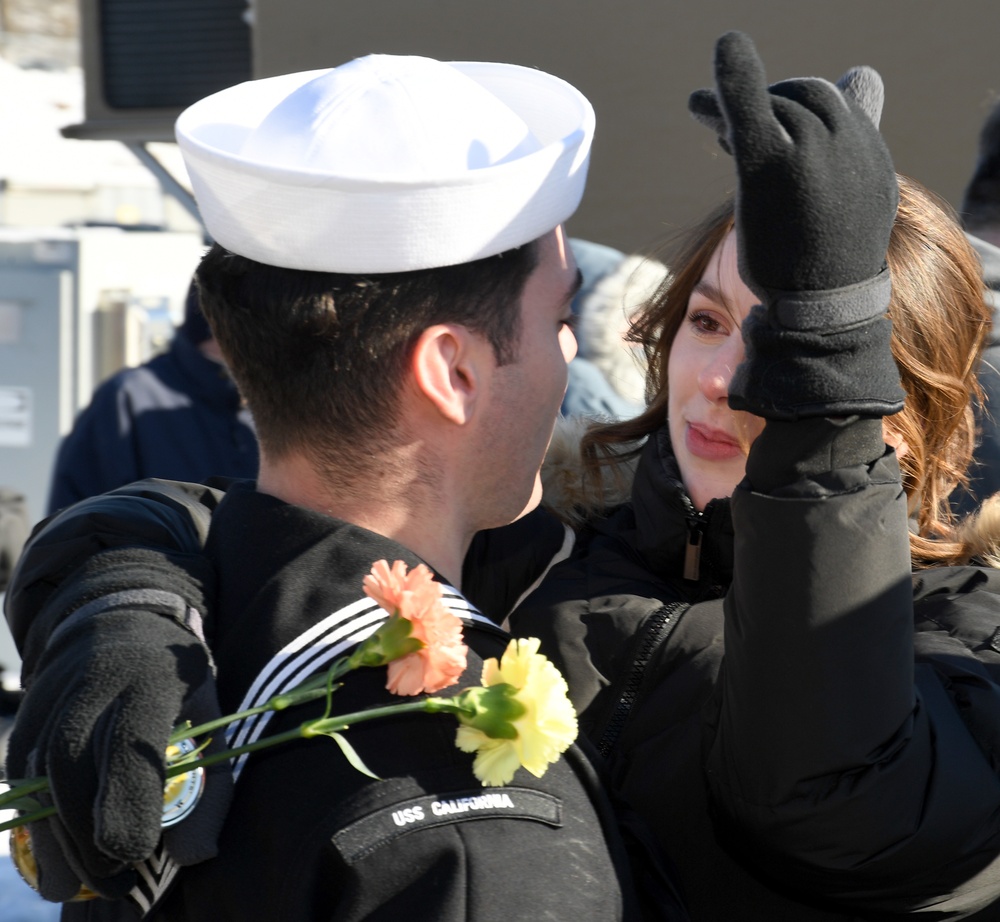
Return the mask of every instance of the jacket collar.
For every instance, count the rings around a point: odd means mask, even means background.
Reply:
[[[701,513],[696,511],[682,482],[666,426],[649,436],[640,458],[632,488],[632,505],[636,526],[636,549],[652,572],[671,579],[685,578],[707,587],[726,589],[732,580],[733,549],[733,529],[728,498],[712,500]]]

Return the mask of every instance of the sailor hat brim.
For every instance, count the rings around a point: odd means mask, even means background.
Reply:
[[[463,263],[497,254],[536,239],[572,215],[583,196],[595,120],[591,104],[576,88],[550,74],[517,65],[462,62],[446,64],[421,57],[373,55],[334,69],[290,74],[243,83],[206,97],[185,110],[177,120],[176,134],[205,226],[214,239],[231,251],[263,263],[295,269],[360,274],[408,271]]]

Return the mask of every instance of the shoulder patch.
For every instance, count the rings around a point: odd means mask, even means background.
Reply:
[[[505,787],[423,795],[384,807],[353,822],[333,835],[331,841],[347,864],[352,864],[399,837],[418,830],[474,820],[502,818],[531,820],[555,827],[562,827],[562,801],[555,796],[535,790],[515,787]]]

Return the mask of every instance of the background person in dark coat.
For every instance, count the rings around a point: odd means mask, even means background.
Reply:
[[[152,477],[199,483],[213,476],[251,478],[257,475],[258,450],[252,417],[224,365],[215,342],[199,308],[197,292],[192,283],[186,302],[184,323],[178,328],[167,351],[141,366],[120,371],[98,387],[88,407],[81,412],[59,449],[53,472],[48,507],[49,514],[72,503],[142,479]]]

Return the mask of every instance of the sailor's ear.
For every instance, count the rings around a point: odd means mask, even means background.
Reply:
[[[417,391],[439,415],[458,425],[469,422],[481,397],[493,350],[482,336],[459,324],[437,324],[425,329],[418,338],[411,355],[410,366],[414,385]]]

